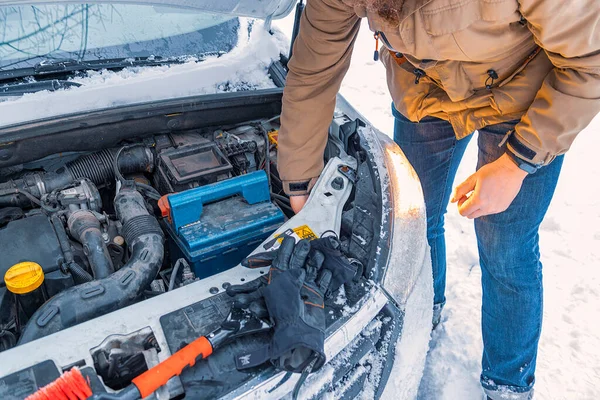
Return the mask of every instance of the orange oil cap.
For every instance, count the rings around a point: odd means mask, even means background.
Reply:
[[[28,261],[16,264],[9,268],[5,274],[4,281],[8,290],[13,293],[18,294],[26,294],[38,289],[44,281],[44,273],[42,268],[38,263]]]

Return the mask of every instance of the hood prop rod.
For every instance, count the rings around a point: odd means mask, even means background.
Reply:
[[[301,16],[305,6],[303,2],[303,0],[301,0],[297,3],[296,8],[294,22],[292,34],[291,38],[290,49],[288,58],[288,62],[291,59],[293,51],[293,46],[297,36],[298,36],[300,26],[300,22]]]

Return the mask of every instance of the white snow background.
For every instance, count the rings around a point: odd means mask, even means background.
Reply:
[[[600,179],[600,166],[594,153],[600,149],[600,115],[580,134],[566,157],[556,193],[540,231],[540,239],[544,276],[544,324],[539,350],[535,390],[535,400],[590,400],[600,398]],[[480,326],[481,290],[481,276],[473,222],[459,215],[455,205],[449,205],[446,221],[446,233],[448,266],[447,279],[447,303],[441,324],[433,333],[423,379],[419,392],[418,400],[481,400],[482,396],[479,381],[482,342]],[[381,63],[373,61],[374,39],[365,19],[354,50],[351,66],[344,80],[341,91],[342,95],[372,123],[389,136],[393,136],[393,118],[391,112],[391,100],[387,87],[384,68]],[[474,172],[477,158],[477,140],[473,137],[464,157],[454,185],[461,182]],[[274,24],[290,36],[293,24],[293,15]]]
[[[600,397],[600,259],[600,167],[593,152],[600,150],[600,116],[577,139],[567,155],[556,194],[540,231],[545,290],[544,326],[539,351],[536,390],[536,400],[590,400]],[[55,93],[42,92],[0,102],[0,126],[31,119],[31,110],[36,110],[36,118],[42,118],[66,112],[82,111],[143,100],[151,100],[222,91],[223,82],[230,80],[230,88],[264,88],[274,86],[266,77],[267,65],[275,58],[284,39],[278,34],[275,40],[263,40],[263,47],[243,46],[231,54],[199,64],[189,63],[168,67],[127,69],[119,72],[90,73],[87,78],[78,78],[83,87]],[[432,335],[431,346],[418,400],[480,400],[479,376],[482,345],[480,329],[481,290],[477,251],[473,223],[457,214],[456,206],[450,205],[446,221],[448,264],[447,303],[442,323]],[[356,43],[351,67],[342,85],[342,94],[379,129],[392,137],[393,120],[383,65],[373,61],[374,40],[365,20]],[[476,142],[473,138],[463,161],[455,183],[459,183],[474,171],[477,153]],[[293,14],[274,24],[289,36],[292,30]],[[265,36],[257,26],[253,34]]]

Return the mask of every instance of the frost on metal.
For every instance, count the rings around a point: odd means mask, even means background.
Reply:
[[[201,62],[191,57],[187,63],[152,67],[132,67],[117,71],[88,71],[85,76],[70,79],[82,86],[52,92],[44,91],[27,94],[17,98],[5,98],[0,103],[0,126],[15,124],[49,117],[153,101],[208,94],[272,88],[276,87],[268,73],[268,68],[289,46],[283,34],[276,29],[272,35],[264,29],[264,23],[240,18],[240,24],[238,46],[230,52],[219,57],[215,56],[208,57]],[[253,29],[248,29],[250,22]]]
[[[429,250],[426,238],[426,223],[425,206],[421,187],[416,173],[400,149],[388,139],[381,135],[370,125],[363,129],[363,136],[375,162],[377,173],[380,179],[382,198],[382,216],[383,220],[381,225],[380,240],[376,253],[376,261],[382,265],[388,265],[383,282],[385,289],[392,294],[399,304],[404,304],[410,295],[426,260],[426,256]],[[388,260],[377,260],[384,255],[381,249],[385,244],[390,246]],[[385,242],[391,230],[393,241]],[[390,222],[389,217],[394,217]]]
[[[382,371],[385,367],[392,330],[388,330],[380,341],[380,348],[365,354],[342,379],[334,383],[336,373],[347,368],[352,361],[352,357],[364,344],[362,340],[380,336],[383,324],[389,322],[389,318],[379,316],[373,320],[363,329],[361,333],[320,371],[310,376],[307,380],[301,392],[301,398],[312,399],[334,400],[340,398],[366,375],[362,388],[359,399],[374,399],[377,391]]]
[[[431,262],[425,262],[412,292],[405,305],[403,327],[400,338],[396,344],[394,366],[392,370],[385,389],[382,395],[382,399],[415,399],[423,374],[431,332],[433,288],[431,277],[432,273]]]

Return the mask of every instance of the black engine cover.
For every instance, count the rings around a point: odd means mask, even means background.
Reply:
[[[0,279],[0,288],[5,287],[4,279],[3,278],[7,270],[12,266],[20,262],[27,261],[32,261],[38,263],[43,269],[46,275],[58,270],[63,258],[62,252],[55,232],[51,223],[47,217],[43,215],[36,215],[10,222],[5,227],[0,229]]]

